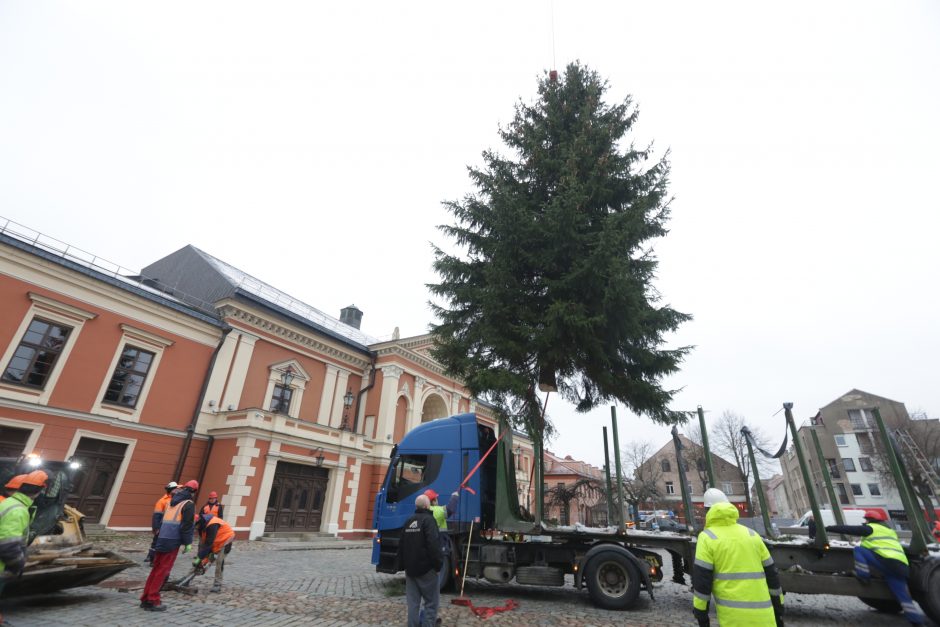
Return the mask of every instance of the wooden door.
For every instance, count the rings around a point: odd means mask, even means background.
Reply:
[[[317,467],[279,462],[276,471],[269,498],[266,520],[266,529],[270,531],[319,531],[322,520],[322,511],[328,479],[328,471]]]
[[[123,460],[127,444],[82,437],[73,456],[82,465],[76,472],[73,478],[72,490],[66,502],[85,515],[87,523],[99,522]]]

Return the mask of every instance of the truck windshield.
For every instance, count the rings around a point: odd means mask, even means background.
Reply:
[[[439,454],[410,454],[399,457],[392,470],[392,475],[389,481],[386,498],[387,502],[394,503],[403,500],[430,485],[437,477],[440,471],[443,456]]]

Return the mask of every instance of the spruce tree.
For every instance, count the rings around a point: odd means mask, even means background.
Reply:
[[[573,62],[558,79],[548,74],[538,82],[538,99],[532,104],[517,103],[512,123],[499,131],[509,157],[485,150],[482,168],[467,168],[476,192],[459,201],[444,202],[456,223],[438,227],[459,245],[459,257],[434,246],[434,266],[441,282],[427,286],[442,303],[429,303],[440,322],[431,326],[437,344],[433,355],[476,396],[493,403],[499,413],[541,440],[539,390],[555,389],[582,412],[613,400],[664,425],[683,419],[667,407],[674,392],[662,388],[661,378],[676,371],[688,347],[663,350],[664,336],[691,317],[661,304],[652,283],[658,265],[649,241],[667,234],[669,153],[654,162],[650,146],[638,150],[628,138],[639,114],[629,98],[615,105],[603,101],[609,84],[586,66]]]

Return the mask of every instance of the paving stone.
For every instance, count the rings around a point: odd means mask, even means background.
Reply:
[[[282,551],[267,543],[238,542],[227,560],[222,593],[208,593],[214,571],[194,580],[200,591],[194,597],[171,592],[162,595],[169,612],[149,613],[137,608],[139,592],[120,593],[115,587],[90,586],[35,598],[5,600],[5,617],[17,627],[58,625],[103,627],[108,626],[206,625],[227,627],[316,625],[323,627],[363,627],[405,624],[406,613],[404,596],[388,596],[390,589],[403,591],[403,576],[378,574],[370,563],[371,548],[352,548]],[[574,589],[571,577],[563,588],[546,588],[467,581],[465,593],[478,606],[501,606],[510,598],[520,603],[518,609],[495,615],[486,621],[487,626],[596,626],[628,625],[666,627],[692,625],[690,588],[670,582],[668,571],[664,582],[655,586],[655,602],[644,593],[632,611],[614,612],[593,607],[586,592]],[[826,595],[792,595],[787,595],[787,626],[856,625],[875,627],[904,624],[902,617],[876,613],[856,599]],[[440,614],[444,625],[481,627],[481,622],[468,608],[450,604],[456,593],[443,593]],[[99,545],[142,560],[149,538],[117,537]],[[149,569],[139,564],[114,578],[143,585]],[[190,570],[189,556],[180,555],[171,577],[180,578]]]

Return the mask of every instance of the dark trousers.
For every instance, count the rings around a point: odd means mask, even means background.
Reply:
[[[907,583],[909,568],[901,562],[897,560],[882,558],[873,551],[857,545],[854,549],[855,566],[856,574],[859,578],[867,580],[874,574],[881,574],[884,578],[893,595],[901,606],[904,615],[911,624],[921,624],[925,623],[925,616],[912,599]]]
[[[142,602],[149,603],[153,605],[160,605],[161,601],[160,590],[170,573],[177,557],[178,549],[170,552],[156,552],[154,559],[153,566],[146,581],[143,592],[140,598]]]
[[[149,562],[152,564],[154,559],[155,551],[155,547],[158,537],[158,532],[154,530],[152,541],[148,553],[147,557],[145,561]]]
[[[431,627],[435,625],[440,600],[438,580],[438,572],[431,570],[426,573],[417,577],[406,576],[406,597],[408,616],[407,621],[408,627]],[[422,599],[425,605],[422,610]]]

